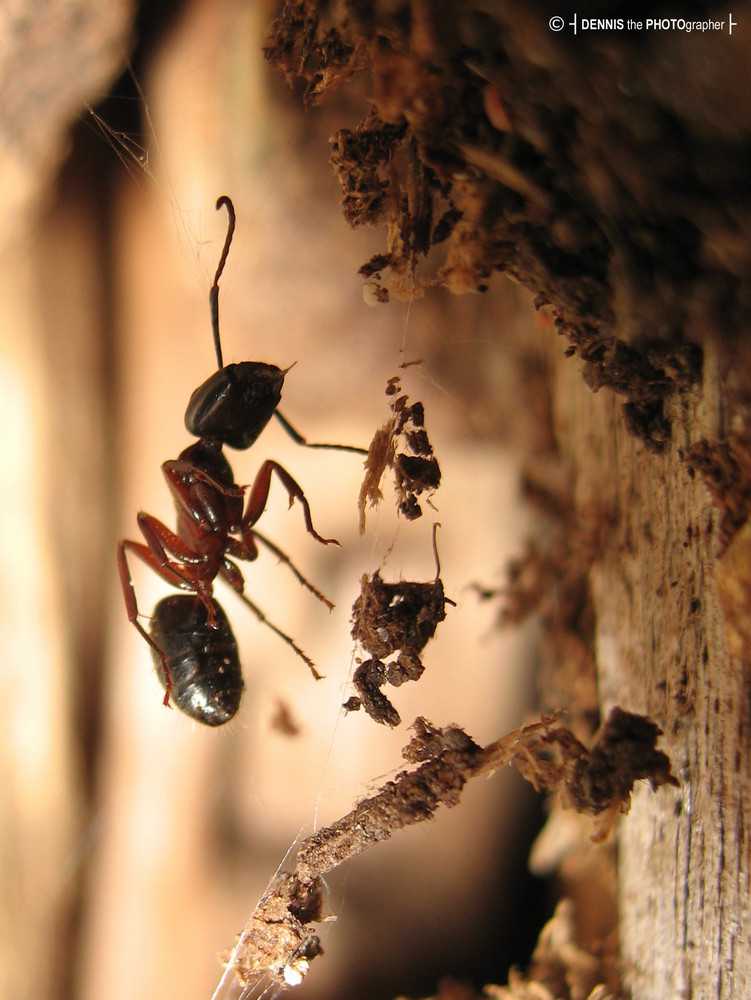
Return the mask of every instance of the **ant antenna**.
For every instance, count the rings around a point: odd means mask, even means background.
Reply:
[[[215,205],[217,211],[226,206],[229,218],[227,233],[223,249],[214,278],[214,282],[210,290],[209,298],[212,330],[216,355],[219,369],[223,368],[223,362],[219,331],[218,304],[219,289],[218,284],[226,262],[235,229],[236,219],[234,206],[229,196],[220,196]]]

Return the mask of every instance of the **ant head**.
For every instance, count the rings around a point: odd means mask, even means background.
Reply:
[[[260,362],[246,362],[224,366],[220,341],[218,309],[219,283],[228,255],[235,227],[235,210],[230,198],[222,195],[216,202],[216,209],[227,208],[229,226],[209,297],[211,320],[218,370],[192,393],[185,415],[185,425],[189,432],[200,438],[212,437],[231,447],[241,450],[249,448],[266,427],[279,403],[286,370]]]
[[[280,401],[285,372],[276,366],[258,362],[243,362],[222,367],[192,393],[185,415],[185,425],[188,431],[198,437],[216,437],[228,446],[241,450],[249,448],[257,439],[269,422]]]

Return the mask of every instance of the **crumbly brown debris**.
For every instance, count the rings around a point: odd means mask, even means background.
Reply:
[[[689,468],[699,472],[706,485],[719,512],[719,538],[721,555],[751,514],[751,442],[745,435],[731,434],[724,440],[701,440],[690,449],[686,457]]]
[[[418,500],[423,494],[432,495],[440,485],[441,473],[425,428],[424,406],[420,401],[408,406],[408,396],[401,394],[399,377],[392,377],[387,384],[386,395],[391,397],[391,416],[384,426],[375,432],[365,463],[366,472],[359,495],[360,532],[364,534],[367,505],[374,506],[382,499],[380,485],[385,470],[390,467],[394,474],[399,512],[408,520],[414,520],[422,516],[422,508]]]
[[[399,714],[381,689],[386,684],[397,687],[408,681],[418,681],[424,670],[421,654],[427,643],[434,635],[438,624],[446,618],[445,605],[455,603],[444,595],[436,544],[436,524],[433,530],[433,545],[436,563],[436,578],[431,582],[400,581],[386,584],[377,571],[370,577],[362,575],[360,595],[353,606],[353,620],[352,636],[369,657],[358,664],[353,675],[353,684],[357,692],[343,706],[346,711],[355,711],[362,707],[371,718],[380,723],[396,728],[401,722]]]
[[[303,883],[297,877],[282,871],[273,881],[253,912],[228,960],[241,983],[247,985],[259,978],[268,978],[273,984],[282,985],[289,980],[290,972],[304,975],[308,963],[323,952],[319,939],[310,925],[322,917],[323,887],[320,879],[312,878]]]
[[[263,52],[266,59],[283,72],[290,83],[301,77],[306,79],[307,85],[303,95],[304,102],[308,105],[315,105],[326,95],[334,91],[351,77],[357,68],[359,60],[354,46],[345,41],[340,31],[335,28],[322,25],[318,5],[310,0],[298,0],[285,4],[281,15],[269,28]]]

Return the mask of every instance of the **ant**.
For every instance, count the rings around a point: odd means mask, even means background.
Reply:
[[[334,607],[294,566],[288,556],[255,528],[265,509],[274,473],[288,493],[290,505],[298,499],[308,533],[322,545],[339,544],[335,539],[322,537],[313,527],[309,504],[300,486],[282,466],[273,460],[263,461],[245,503],[245,486],[238,486],[222,447],[248,450],[275,415],[296,443],[315,448],[329,448],[367,455],[364,449],[344,445],[308,443],[277,410],[287,369],[255,361],[223,365],[218,316],[219,284],[235,230],[236,216],[231,198],[222,195],[215,207],[228,209],[227,235],[209,295],[211,322],[218,370],[192,393],[185,415],[185,428],[199,439],[161,467],[176,506],[176,532],[148,513],[139,512],[137,522],[146,544],[123,538],[118,545],[118,567],[128,618],[150,647],[165,692],[163,703],[169,707],[171,696],[178,707],[198,721],[215,726],[227,722],[238,710],[243,684],[235,637],[223,608],[213,596],[213,583],[218,576],[230,585],[260,621],[272,629],[305,661],[316,679],[321,679],[311,659],[245,595],[243,573],[233,560],[254,561],[259,555],[258,542],[284,562],[300,582],[330,609]],[[155,607],[148,633],[141,623],[127,554],[136,556],[168,583],[188,593],[164,598]]]

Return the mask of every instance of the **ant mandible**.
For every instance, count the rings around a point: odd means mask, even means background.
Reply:
[[[307,530],[320,544],[340,544],[334,539],[321,537],[313,527],[309,504],[300,486],[283,467],[273,460],[264,461],[244,502],[245,487],[238,486],[222,446],[243,450],[253,445],[274,414],[297,444],[367,454],[364,449],[343,445],[311,444],[277,411],[286,370],[257,361],[223,365],[218,318],[218,285],[230,249],[236,221],[232,200],[222,195],[215,207],[228,209],[228,230],[209,297],[212,329],[218,370],[192,394],[184,417],[187,430],[199,439],[162,467],[176,507],[176,532],[151,515],[141,511],[136,519],[146,544],[123,538],[118,545],[118,567],[128,618],[151,648],[159,676],[165,688],[163,703],[169,707],[171,695],[177,706],[197,720],[214,726],[225,723],[236,713],[244,687],[236,643],[225,612],[213,595],[214,580],[220,576],[242,599],[259,620],[279,635],[306,663],[316,679],[320,678],[311,659],[245,595],[243,574],[233,559],[253,562],[259,555],[258,542],[289,566],[296,578],[330,609],[334,606],[298,571],[287,555],[255,528],[269,497],[272,474],[276,475],[288,493],[290,505],[299,500]],[[172,595],[160,601],[154,610],[149,633],[141,623],[127,554],[136,556],[168,583],[191,594]]]

